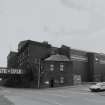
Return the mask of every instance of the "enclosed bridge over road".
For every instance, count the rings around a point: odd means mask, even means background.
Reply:
[[[23,78],[24,74],[25,74],[24,70],[20,69],[7,68],[1,67],[0,68],[0,78],[3,79],[9,79],[7,78],[16,79]]]

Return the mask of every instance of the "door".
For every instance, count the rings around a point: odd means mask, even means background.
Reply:
[[[54,80],[52,78],[50,81],[50,87],[53,88],[54,86]]]

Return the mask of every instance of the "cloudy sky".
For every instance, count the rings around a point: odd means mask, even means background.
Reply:
[[[105,53],[105,0],[0,0],[0,66],[6,66],[6,58],[10,50],[16,50],[19,41],[29,39],[37,41],[47,41],[51,44],[55,46],[59,46],[63,44],[70,46],[70,47],[84,50],[98,52]]]

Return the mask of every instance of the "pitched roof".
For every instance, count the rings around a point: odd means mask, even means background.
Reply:
[[[44,60],[46,61],[70,61],[68,57],[64,55],[56,54],[57,55],[52,55],[49,57]]]

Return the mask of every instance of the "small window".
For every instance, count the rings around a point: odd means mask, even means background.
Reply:
[[[36,65],[38,62],[37,58],[36,57],[34,61]]]
[[[60,77],[60,83],[64,83],[64,77]]]
[[[24,51],[22,54],[22,57],[24,57],[25,53],[24,55]]]
[[[64,64],[62,62],[60,65],[60,71],[64,71]]]
[[[50,71],[54,71],[54,65],[52,63],[50,66]]]
[[[50,67],[54,67],[53,63],[52,65],[51,63]]]

